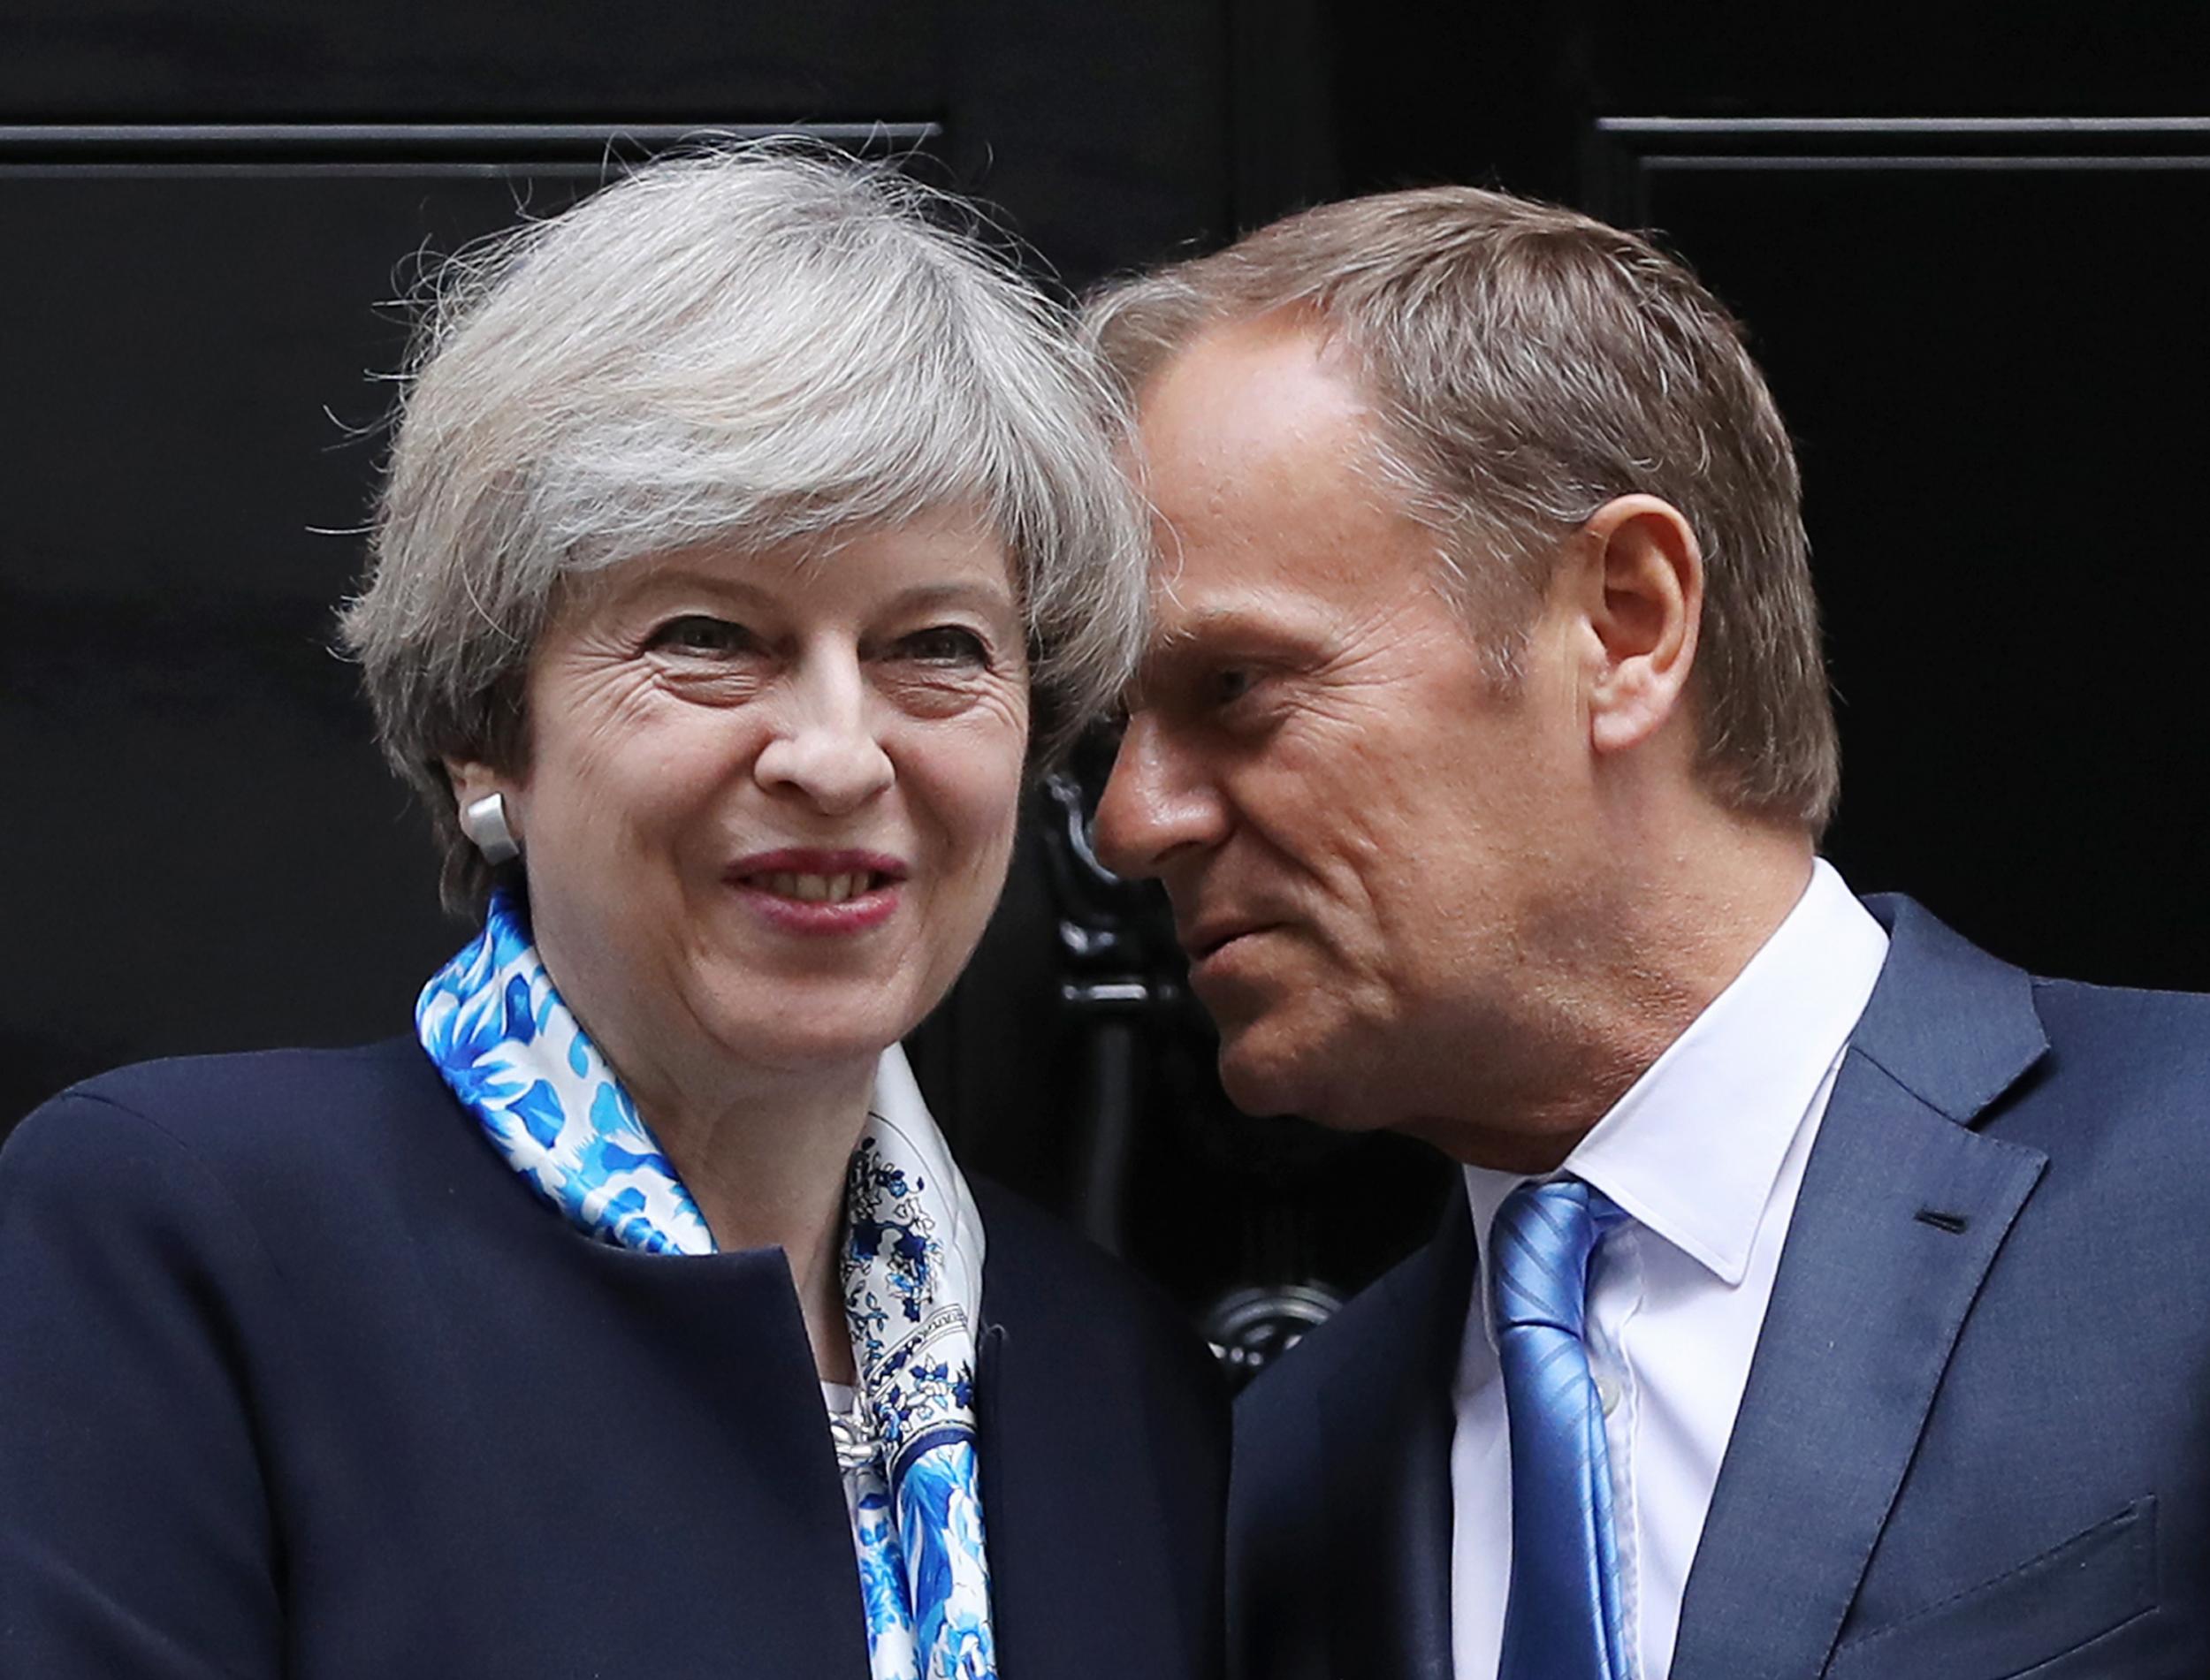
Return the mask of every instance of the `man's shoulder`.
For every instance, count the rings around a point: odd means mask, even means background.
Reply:
[[[2133,990],[2034,975],[1982,950],[1914,901],[1887,894],[1865,901],[1891,934],[1887,961],[1850,1045],[1952,1117],[1976,1113],[1991,1098],[2000,1098],[2005,1115],[2072,1107],[2084,1096],[2104,1109],[2201,1107],[2210,1091],[2210,996],[2179,992]]]
[[[1354,1296],[1261,1374],[1238,1399],[1236,1410],[1238,1450],[1320,1451],[1311,1428],[1316,1414],[1338,1403],[1351,1405],[1406,1371],[1447,1370],[1470,1288],[1470,1250],[1447,1228]],[[1464,1211],[1454,1204],[1445,1219],[1464,1222]]]
[[[2090,1138],[2126,1151],[2153,1149],[2168,1167],[2196,1178],[2210,1172],[2210,995],[2124,989],[2061,980],[2034,980],[2034,1005],[2046,1034],[2049,1048],[2013,1102],[1993,1118],[1992,1129],[2016,1136],[2023,1134],[2058,1156],[2069,1145]]]
[[[2075,1057],[2122,1058],[2131,1066],[2200,1077],[2210,1074],[2210,993],[2133,989],[2039,977],[2031,981],[2035,1005],[2049,1033],[2052,1048]]]
[[[1449,1535],[1452,1381],[1471,1289],[1471,1220],[1454,1197],[1434,1239],[1364,1290],[1262,1373],[1238,1400],[1230,1507],[1231,1640],[1243,1674],[1306,1677],[1337,1671],[1351,1650],[1366,1650],[1372,1640],[1399,1648],[1446,1645],[1447,1585],[1443,1577]]]

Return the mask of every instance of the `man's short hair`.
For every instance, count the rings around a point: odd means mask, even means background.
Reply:
[[[1799,477],[1787,434],[1736,322],[1684,266],[1640,238],[1572,211],[1472,187],[1445,186],[1386,194],[1323,206],[1280,220],[1223,250],[1106,288],[1088,304],[1086,327],[1125,390],[1133,393],[1208,328],[1276,315],[1307,317],[1330,352],[1344,355],[1376,414],[1374,462],[1412,516],[1436,532],[1440,556],[1500,680],[1513,680],[1564,539],[1615,497],[1648,491],[1677,507],[1698,536],[1707,590],[1691,687],[1703,785],[1732,809],[1822,832],[1838,793],[1839,757],[1802,520]]]

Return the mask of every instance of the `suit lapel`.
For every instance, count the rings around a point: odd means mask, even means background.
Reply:
[[[1330,1618],[1330,1675],[1337,1680],[1448,1680],[1451,1675],[1452,1445],[1455,1427],[1454,1379],[1474,1270],[1470,1220],[1460,1195],[1447,1206],[1439,1235],[1388,1283],[1394,1296],[1376,1323],[1382,1345],[1340,1367],[1323,1393],[1324,1474],[1333,1608]]]
[[[1980,954],[1907,901],[1871,902],[1892,932],[1889,957],[1843,1063],[1808,1167],[1747,1387],[1683,1600],[1673,1675],[1679,1680],[1735,1680],[1817,1675],[1825,1667],[1911,1458],[1959,1333],[2002,1242],[2047,1163],[2042,1153],[1972,1131],[1970,1124],[2046,1048],[2025,975]]]

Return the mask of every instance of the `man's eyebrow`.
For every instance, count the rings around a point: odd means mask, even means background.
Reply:
[[[1198,610],[1155,631],[1123,695],[1125,704],[1139,705],[1207,658],[1246,658],[1292,667],[1316,666],[1327,658],[1330,620],[1317,612],[1306,620],[1285,620],[1279,610],[1227,604]]]
[[[1307,621],[1285,617],[1278,609],[1266,610],[1233,604],[1199,608],[1155,633],[1151,651],[1169,655],[1205,641],[1303,646],[1317,642],[1326,621],[1316,612]]]

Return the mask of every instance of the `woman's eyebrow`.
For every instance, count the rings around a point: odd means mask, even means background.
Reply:
[[[774,593],[750,581],[679,560],[643,562],[568,579],[564,591],[568,611],[588,616],[599,613],[651,613],[699,602],[737,604],[749,609],[772,607],[776,598]]]
[[[786,590],[710,567],[672,560],[624,579],[618,575],[606,580],[598,602],[603,605],[649,610],[672,597],[699,597],[734,602],[756,609],[781,610],[804,595],[803,588]],[[1011,618],[1017,615],[1017,603],[1010,588],[982,581],[921,582],[894,592],[888,604],[891,611],[908,612],[961,607],[992,617]]]
[[[1010,589],[981,582],[940,582],[917,584],[895,593],[892,602],[899,609],[948,607],[963,607],[987,612],[1011,613],[1016,610],[1016,601]]]

